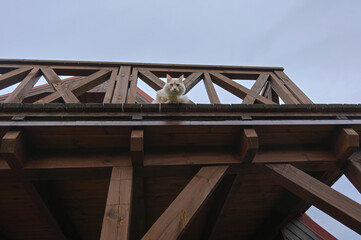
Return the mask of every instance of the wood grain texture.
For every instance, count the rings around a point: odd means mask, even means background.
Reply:
[[[116,85],[114,91],[113,97],[112,99],[112,103],[125,103],[127,98],[129,83],[129,79],[131,71],[131,67],[129,66],[121,66],[116,80]]]
[[[132,104],[136,103],[137,83],[138,85],[138,70],[137,68],[133,68],[132,73],[130,77],[130,84],[128,97],[127,99],[127,103],[131,103]]]
[[[141,70],[143,71],[139,71],[139,77],[147,84],[155,90],[157,91],[161,89],[162,89],[165,84],[164,82],[151,72],[146,70]]]
[[[338,129],[336,133],[336,137],[334,145],[334,151],[336,156],[339,160],[340,161],[344,161],[348,159],[352,154],[358,150],[359,146],[359,136],[357,132],[354,129],[350,128],[340,128],[342,129]]]
[[[22,67],[17,69],[16,69],[6,73],[0,75],[0,90],[8,87],[14,84],[19,82],[30,72],[32,68],[30,67]]]
[[[119,69],[118,68],[113,70],[112,71],[109,81],[108,85],[103,101],[103,103],[111,103],[111,102],[113,95],[116,82],[116,80]]]
[[[183,82],[186,88],[185,94],[191,90],[202,78],[203,73],[201,72],[193,72],[183,81],[185,82]]]
[[[210,74],[214,83],[215,83],[226,90],[230,92],[236,96],[242,99],[243,99],[248,95],[256,99],[260,102],[266,104],[275,104],[274,102],[262,96],[261,96],[245,87],[235,82],[231,79],[219,73],[211,72],[210,73]]]
[[[219,104],[221,103],[219,99],[216,91],[214,87],[210,76],[208,72],[204,73],[204,80],[203,80],[208,96],[209,99],[211,104]]]
[[[72,92],[62,81],[59,77],[54,71],[54,70],[48,67],[46,68],[41,68],[41,70],[46,80],[48,81],[49,85],[53,87],[53,88],[60,96],[66,103],[80,103],[80,102],[77,98]],[[44,101],[42,102],[38,102],[41,103],[45,103]]]
[[[293,94],[289,91],[284,82],[279,79],[275,74],[271,73],[270,75],[270,79],[272,86],[273,89],[279,96],[284,102],[286,104],[299,104],[302,103],[298,101]]]
[[[133,172],[132,167],[114,167],[112,171],[108,193],[107,201],[103,221],[101,235],[100,240],[124,240],[129,239],[130,230],[131,204],[132,190]]]
[[[290,92],[292,92],[295,97],[297,98],[300,103],[305,104],[313,104],[313,103],[301,89],[295,84],[294,83],[283,71],[274,71],[275,75],[281,79],[286,85]]]
[[[243,129],[242,137],[240,145],[240,158],[242,163],[248,163],[252,162],[258,150],[259,146],[259,141],[258,136],[255,130],[253,129]]]
[[[214,166],[212,167],[203,167],[193,178],[189,183],[153,225],[143,237],[142,240],[158,239],[160,240],[165,239],[169,240],[178,239],[182,233],[188,226],[191,220],[218,184],[224,175],[228,167],[226,166]]]
[[[351,160],[347,162],[346,165],[344,173],[349,180],[360,193],[361,193],[361,165],[360,161],[352,160]]]
[[[270,164],[266,167],[272,172],[273,176],[277,179],[279,184],[288,190],[336,219],[356,232],[361,234],[361,205],[338,192],[334,190],[325,184],[289,164]]]
[[[256,81],[250,90],[258,94],[260,94],[265,85],[266,84],[269,77],[269,74],[260,74]],[[251,96],[247,95],[242,102],[242,104],[252,104],[255,102],[255,98]],[[272,100],[271,98],[270,100]]]
[[[41,77],[39,68],[33,68],[31,71],[17,87],[5,100],[4,103],[8,103],[12,102],[14,103],[18,103],[22,102],[22,101],[26,95],[33,87],[39,79]]]
[[[132,161],[134,166],[143,166],[144,156],[144,130],[142,129],[134,129],[133,131],[132,129],[130,140],[130,149]]]
[[[19,169],[23,168],[23,166],[26,160],[26,152],[24,146],[23,137],[23,133],[20,131],[8,131],[3,137],[1,143],[1,154],[11,168],[15,169]]]

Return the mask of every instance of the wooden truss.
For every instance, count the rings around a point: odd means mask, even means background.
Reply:
[[[0,161],[0,233],[1,239],[160,239],[275,239],[290,220],[304,213],[312,204],[361,235],[361,205],[329,187],[344,173],[361,193],[361,155],[359,134],[361,134],[361,111],[360,106],[314,105],[279,68],[174,65],[154,64],[72,62],[3,60],[0,64],[0,89],[19,83],[14,91],[2,97],[0,117],[1,156]],[[147,100],[138,95],[137,84],[139,78],[156,91],[163,87],[163,77],[168,73],[175,77],[185,74],[187,92],[203,80],[211,105],[168,105],[161,108],[156,104],[146,104]],[[220,102],[214,83],[243,100],[237,105],[225,105]],[[252,79],[256,82],[249,90],[233,79]],[[86,94],[102,92],[96,103],[86,103]],[[40,89],[33,86],[43,76],[49,84]],[[61,76],[77,76],[69,81],[62,80]],[[281,99],[286,105],[278,105]]]

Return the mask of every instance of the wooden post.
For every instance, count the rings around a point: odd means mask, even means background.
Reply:
[[[361,234],[361,205],[338,192],[323,183],[300,170],[289,164],[268,164],[267,167],[282,186],[299,197],[318,208],[360,234]]]
[[[361,193],[361,165],[360,161],[352,160],[347,162],[344,173],[349,180],[360,193]]]
[[[8,131],[4,136],[2,139],[1,146],[1,153],[4,158],[10,167],[14,169],[21,169],[26,159],[26,158],[25,150],[23,140],[23,135],[21,131]]]
[[[130,148],[132,161],[134,166],[143,166],[144,156],[144,130],[140,129],[135,129],[131,131]]]
[[[130,225],[130,218],[132,188],[133,172],[132,167],[113,167],[109,188],[105,212],[104,215],[100,240],[124,240],[129,239]]]
[[[243,132],[241,142],[240,150],[241,162],[244,163],[251,163],[258,150],[259,146],[259,142],[257,132],[253,129],[243,129]]]
[[[169,240],[178,239],[188,226],[191,220],[196,214],[200,208],[214,190],[224,175],[229,166],[213,166],[211,167],[203,167],[193,178],[190,182],[177,197],[172,203],[147,232],[142,239],[145,240],[155,239],[160,240]]]
[[[359,136],[357,132],[351,128],[343,128],[339,130],[338,130],[335,141],[334,146],[334,151],[336,156],[339,160],[340,161],[344,161],[348,159],[352,154],[358,150],[359,146]]]

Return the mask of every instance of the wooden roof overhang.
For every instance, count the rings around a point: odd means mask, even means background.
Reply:
[[[0,60],[0,90],[19,82],[14,91],[0,97],[0,129],[1,143],[0,178],[0,239],[230,239],[274,239],[289,221],[305,211],[310,205],[314,205],[360,234],[361,227],[361,205],[328,187],[344,173],[361,192],[360,150],[361,110],[360,105],[315,105],[283,72],[282,68],[95,62],[21,60]],[[149,99],[136,89],[139,78],[155,90],[159,90],[165,83],[160,79],[167,73],[177,76],[184,74],[187,92],[202,80],[211,104],[169,105],[149,104]],[[239,97],[242,104],[222,104],[214,88],[214,84]],[[256,81],[251,89],[246,88],[233,79],[250,79]],[[49,85],[38,88],[33,87],[42,75]],[[62,81],[61,76],[76,76],[68,81]],[[281,99],[286,105],[278,105]]]

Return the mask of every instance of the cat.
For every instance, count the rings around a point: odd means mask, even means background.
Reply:
[[[169,75],[167,73],[167,82],[161,90],[157,91],[156,96],[156,97],[152,103],[177,103],[190,104],[192,103],[188,98],[187,96],[183,95],[185,91],[185,86],[183,82],[184,75],[183,75],[178,79],[174,79]]]

